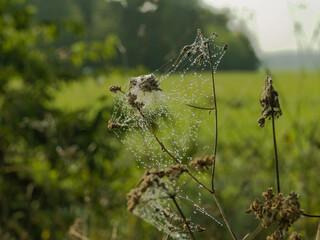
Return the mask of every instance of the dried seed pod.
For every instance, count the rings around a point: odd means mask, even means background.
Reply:
[[[289,240],[302,240],[302,238],[301,234],[299,234],[295,232],[294,232],[290,235]]]
[[[196,61],[201,62],[202,62],[202,61],[204,58],[204,54],[203,53],[199,54],[196,58]]]
[[[206,155],[205,157],[201,158],[197,158],[190,162],[189,165],[189,166],[198,168],[200,170],[206,170],[211,166],[212,166],[215,156],[213,155],[210,156]]]
[[[278,92],[274,89],[272,80],[268,75],[265,79],[264,84],[261,95],[260,96],[260,104],[262,108],[261,115],[262,115],[264,119],[271,119],[273,115],[274,116],[278,118],[282,115],[282,112],[280,106],[278,96]],[[260,127],[264,127],[264,120],[260,117],[258,121]]]
[[[121,91],[121,86],[115,85],[111,86],[110,86],[109,90],[112,92],[117,93],[117,91]]]
[[[228,47],[228,45],[226,43],[222,48],[223,51],[226,51]]]
[[[130,81],[130,89],[137,89],[142,91],[143,92],[161,91],[163,90],[159,88],[160,82],[153,73],[148,75],[143,75],[136,77],[131,77],[129,81]]]
[[[201,227],[200,225],[196,225],[195,230],[197,232],[201,232],[206,231],[206,228]]]
[[[186,52],[192,48],[192,46],[191,45],[188,45],[184,46],[182,50],[185,52]]]
[[[258,119],[258,123],[260,127],[264,127],[265,122],[265,118],[263,117],[262,117]]]
[[[109,120],[108,123],[108,128],[111,130],[113,130],[121,128],[122,125],[121,125],[117,123],[112,120]]]

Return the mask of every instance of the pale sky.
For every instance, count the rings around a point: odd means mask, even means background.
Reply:
[[[320,36],[317,40],[317,43],[312,43],[312,35],[318,27],[320,32],[320,0],[307,0],[303,1],[295,0],[202,0],[206,3],[212,6],[216,9],[230,8],[232,14],[237,16],[235,17],[231,24],[231,28],[240,28],[241,22],[245,21],[249,31],[255,35],[252,40],[256,40],[254,44],[255,50],[261,54],[283,50],[288,50],[297,51],[297,39],[294,33],[294,21],[298,21],[301,25],[304,33],[299,35],[299,41],[303,44],[306,49],[308,44],[310,48],[317,48],[319,51],[319,44]]]

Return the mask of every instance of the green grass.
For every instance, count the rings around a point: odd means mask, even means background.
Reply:
[[[275,187],[275,175],[273,155],[273,147],[271,131],[271,122],[267,121],[264,128],[259,128],[257,122],[261,108],[259,102],[259,94],[264,82],[265,74],[261,72],[217,72],[216,81],[219,127],[219,135],[216,180],[216,188],[227,215],[236,233],[242,237],[247,233],[254,230],[258,223],[253,216],[243,214],[251,202],[270,186]],[[302,77],[299,73],[279,72],[271,76],[274,82],[274,87],[279,93],[280,104],[283,111],[283,116],[276,120],[277,139],[279,148],[280,176],[282,191],[286,194],[293,190],[297,191],[300,195],[302,208],[309,213],[319,213],[320,206],[317,191],[320,181],[318,171],[320,167],[320,114],[318,110],[320,103],[320,82],[318,73],[308,73]],[[90,114],[105,105],[111,106],[113,93],[108,90],[111,85],[126,85],[129,75],[110,75],[98,80],[91,78],[82,81],[63,85],[60,91],[55,93],[55,99],[52,105],[64,111],[73,111],[83,109],[87,109]],[[294,225],[293,229],[303,234],[304,239],[313,239],[316,233],[317,225],[317,219],[303,218]],[[207,234],[208,240],[213,232],[222,230],[215,225]],[[205,139],[209,139],[207,128],[200,129]],[[267,232],[263,231],[258,239],[265,239]],[[214,206],[213,201],[207,203]]]

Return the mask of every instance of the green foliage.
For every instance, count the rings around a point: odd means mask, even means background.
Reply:
[[[109,117],[110,108],[101,104],[92,117],[88,120],[85,109],[68,113],[49,107],[52,89],[58,87],[62,81],[73,80],[83,66],[89,62],[106,61],[115,55],[114,45],[116,37],[109,35],[104,42],[74,42],[69,51],[61,46],[57,49],[52,46],[59,34],[59,27],[56,23],[38,22],[33,16],[36,9],[23,1],[15,0],[1,1],[0,10],[0,101],[1,110],[0,120],[0,239],[66,239],[68,230],[77,217],[85,215],[88,208],[92,208],[95,215],[100,215],[101,209],[108,204],[120,204],[108,199],[114,192],[111,183],[115,173],[109,170],[113,164],[111,160],[117,156],[118,145],[104,140],[113,138],[106,130],[105,119]],[[118,175],[126,174],[127,169],[123,168]]]

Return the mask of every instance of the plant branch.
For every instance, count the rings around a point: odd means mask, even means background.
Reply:
[[[200,107],[188,104],[184,104],[186,105],[193,108],[205,110],[209,110],[210,111],[215,109],[216,108],[212,108]]]
[[[213,192],[215,191],[214,184],[215,165],[216,161],[217,144],[218,138],[218,127],[217,110],[216,95],[215,88],[214,69],[213,65],[212,60],[209,43],[207,45],[208,53],[209,57],[210,65],[212,80],[212,86],[214,102],[215,122],[215,132],[214,145],[214,149],[213,153],[215,157],[214,158],[212,167],[211,186]]]
[[[303,216],[314,218],[320,218],[320,215],[312,215],[310,214],[302,213]]]
[[[278,193],[282,192],[280,190],[280,184],[279,169],[278,156],[277,149],[276,138],[275,127],[274,114],[274,110],[272,106],[271,105],[271,109],[272,113],[271,115],[272,121],[273,139],[274,146],[275,160],[276,175],[277,181],[277,189]]]
[[[233,240],[237,240],[237,239],[234,233],[233,232],[231,227],[227,220],[226,216],[218,199],[215,193],[216,192],[211,192],[211,194],[214,199],[216,203],[216,205],[217,205],[221,215],[222,216],[227,227],[231,236],[232,236]]]
[[[174,195],[170,196],[174,203],[180,214],[183,219],[184,223],[185,223],[189,233],[191,235],[192,239],[196,240],[195,239],[195,238],[192,232],[188,222],[187,221],[183,213],[176,200],[174,196],[172,196]]]

